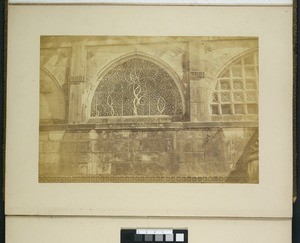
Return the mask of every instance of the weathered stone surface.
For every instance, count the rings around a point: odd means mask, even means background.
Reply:
[[[61,148],[63,152],[67,153],[89,152],[90,150],[90,141],[66,141],[66,140],[61,143]]]
[[[40,142],[40,164],[46,164],[50,168],[49,173],[54,171],[60,169],[57,173],[98,175],[103,174],[115,174],[122,173],[128,175],[141,174],[140,170],[142,167],[142,175],[153,174],[158,173],[158,175],[176,175],[176,173],[191,175],[198,175],[202,173],[209,175],[211,174],[224,176],[225,172],[229,173],[235,160],[253,132],[242,129],[239,133],[231,132],[228,129],[225,134],[221,131],[203,129],[205,130],[169,131],[165,132],[161,131],[150,132],[146,131],[132,132],[127,132],[124,137],[121,132],[116,132],[116,137],[113,137],[114,132],[93,131],[92,137],[87,133],[78,132],[66,133],[63,140],[59,141]],[[41,134],[45,138],[47,133]],[[56,164],[57,166],[51,166],[48,164]]]
[[[76,131],[72,131],[74,132],[67,131],[66,133],[65,131],[64,137],[63,135],[64,140],[68,141],[73,140],[77,141],[80,140],[86,140],[90,139],[89,135],[90,136],[88,132]]]
[[[203,148],[205,141],[204,139],[200,138],[196,139],[193,139],[193,151],[196,152],[203,152]]]
[[[182,145],[183,143],[183,151],[186,152],[192,152],[193,150],[193,139],[184,139]]]
[[[137,162],[145,162],[156,163],[158,161],[159,157],[158,153],[152,152],[142,152],[140,153],[135,153],[134,156],[134,161]]]
[[[40,169],[46,175],[52,174],[61,175],[122,175],[145,176],[215,176],[226,177],[233,167],[245,145],[253,133],[253,129],[243,129],[227,128],[224,133],[221,129],[199,129],[168,131],[126,131],[124,136],[121,131],[116,131],[115,138],[113,131],[92,130],[92,137],[90,132],[65,132],[62,140],[45,140],[48,134],[46,131],[41,135],[44,139],[40,141],[40,150],[39,163]],[[249,166],[249,170],[255,171],[257,165],[253,162],[254,166]]]
[[[60,162],[60,164],[78,164],[85,163],[89,162],[90,153],[79,153],[73,152],[75,153],[61,153]]]
[[[141,143],[140,140],[136,139],[130,139],[128,149],[130,152],[141,151],[140,144]]]
[[[88,153],[87,156],[88,154],[87,158],[88,156],[87,161],[89,163],[99,163],[103,162],[103,153]]]
[[[204,162],[204,153],[202,152],[185,152],[184,155],[184,161],[182,162],[192,163],[196,162],[197,163]]]
[[[130,154],[128,152],[125,152],[121,153],[114,153],[113,158],[113,162],[116,163],[120,163],[124,162],[122,163],[129,162],[130,160]]]
[[[94,140],[94,139],[98,139],[98,132],[97,134],[96,130],[91,130],[89,133],[89,139]]]
[[[63,138],[65,131],[49,131],[49,139],[54,141],[61,140]]]
[[[60,152],[60,143],[58,141],[52,142],[53,141],[50,141],[46,142],[40,142],[40,152],[43,153],[49,153]]]
[[[110,174],[111,172],[111,164],[109,163],[88,163],[87,166],[86,174],[91,175],[101,175]]]
[[[59,175],[60,173],[60,164],[58,163],[40,163],[39,166],[39,172],[41,176],[46,175]]]
[[[39,156],[39,163],[42,164],[59,164],[60,162],[60,156],[61,158],[60,154],[56,153],[40,153]]]
[[[134,172],[141,171],[142,169],[142,164],[140,163],[114,163],[113,165],[112,163],[111,171],[112,175],[121,175],[119,174],[126,175],[134,175]]]
[[[102,156],[102,162],[107,163],[113,163],[114,161],[114,154],[112,153],[104,153],[102,154],[103,158]]]
[[[42,141],[48,141],[49,139],[49,132],[47,131],[40,131],[39,134],[39,139],[40,143]]]
[[[106,149],[106,151],[119,152],[124,152],[128,151],[128,141],[121,139],[113,139],[112,142],[107,142]]]
[[[91,151],[94,152],[103,152],[105,151],[106,143],[106,142],[101,140],[97,140],[95,141],[91,141],[90,145],[91,147]]]

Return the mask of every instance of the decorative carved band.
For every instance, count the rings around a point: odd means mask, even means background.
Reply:
[[[49,183],[54,182],[58,183],[67,182],[71,183],[86,182],[86,183],[93,182],[104,182],[119,183],[123,182],[128,183],[135,183],[139,182],[150,183],[205,183],[228,183],[227,177],[217,176],[210,176],[192,177],[194,176],[181,177],[159,176],[86,176],[61,176],[45,177],[43,176],[39,177],[39,183]],[[245,178],[241,177],[230,178],[230,183],[243,183],[245,180]]]
[[[81,75],[77,75],[79,76],[69,76],[69,81],[72,82],[84,82],[85,80],[85,76]]]
[[[205,78],[205,73],[200,71],[193,71],[189,72],[189,77],[192,79],[200,79]]]

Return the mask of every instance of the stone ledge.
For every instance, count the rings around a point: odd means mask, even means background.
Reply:
[[[254,122],[248,121],[250,122],[181,122],[159,123],[135,123],[125,124],[121,123],[115,124],[40,124],[40,131],[57,131],[61,130],[68,131],[72,131],[97,130],[174,130],[197,129],[222,128],[258,128],[258,122]]]

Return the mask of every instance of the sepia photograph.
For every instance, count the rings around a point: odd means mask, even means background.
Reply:
[[[40,43],[39,163],[39,182],[44,183],[94,182],[141,183],[259,183],[259,136],[258,132],[259,102],[259,59],[258,38],[249,36],[85,36],[40,36]]]

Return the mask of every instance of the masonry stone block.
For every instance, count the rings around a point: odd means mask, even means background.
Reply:
[[[203,148],[205,141],[204,139],[200,138],[195,138],[197,139],[193,139],[193,152],[203,152]]]
[[[74,175],[78,174],[76,175],[86,175],[87,173],[87,163],[81,163],[83,164],[73,165],[74,167],[75,165],[77,173]]]
[[[89,160],[89,154],[87,153],[79,153],[73,152],[75,153],[61,153],[60,162],[62,164],[70,164],[87,163]]]
[[[90,130],[89,135],[89,139],[94,140],[98,139],[99,136],[98,135],[97,131],[93,129],[94,130]]]
[[[159,147],[159,145],[157,141],[158,140],[152,140],[154,139],[148,140],[149,139],[140,141],[140,147],[141,151],[147,152],[151,152],[158,151]]]
[[[204,162],[204,153],[202,152],[186,152],[184,153],[185,161],[183,162],[190,163],[199,163]]]
[[[65,131],[49,131],[49,139],[54,141],[61,140],[63,137],[65,133]]]
[[[40,153],[39,158],[39,164],[59,164],[60,162],[60,156],[61,158],[60,154],[56,153]]]
[[[86,162],[91,163],[98,163],[103,162],[103,154],[101,153],[89,153],[87,154],[88,156],[88,161]]]
[[[97,140],[95,141],[91,141],[90,144],[92,153],[93,152],[105,152],[105,149],[106,145],[105,141],[101,140]]]
[[[130,152],[141,151],[142,151],[141,146],[141,141],[137,139],[130,139],[129,142],[128,149]]]
[[[39,141],[48,141],[49,139],[49,132],[47,131],[40,131],[39,136]]]
[[[193,119],[194,117],[197,118],[198,112],[198,103],[191,103],[190,106],[190,113],[193,118],[190,119],[195,120]]]
[[[47,175],[58,175],[60,174],[59,167],[61,165],[54,163],[42,163],[44,164],[39,164],[39,171],[41,171],[41,175],[43,175],[44,172]]]
[[[84,140],[88,140],[89,138],[89,133],[87,132],[78,131],[74,131],[70,132],[71,131],[66,131],[63,137],[64,140],[66,141],[75,140],[73,141]]]
[[[41,152],[47,153],[51,153],[56,152],[54,153],[60,152],[60,142],[54,141],[56,142],[48,141],[50,142],[46,142],[39,145],[42,145],[40,146]]]
[[[114,163],[120,163],[125,162],[123,163],[129,162],[129,153],[127,152],[123,152],[121,153],[115,153],[113,154],[114,158],[114,160],[113,158]]]
[[[90,142],[88,141],[82,141],[79,140],[75,141],[65,141],[61,143],[61,151],[64,153],[68,153],[85,152],[89,152],[90,150]]]
[[[89,175],[102,175],[111,174],[111,164],[109,163],[88,163],[87,165],[87,169],[86,173]]]
[[[161,152],[165,152],[172,151],[174,148],[174,140],[170,138],[166,138],[168,139],[159,139],[155,141],[155,142],[157,146],[157,150],[155,151]]]
[[[186,152],[192,152],[193,150],[194,142],[193,144],[193,139],[185,139],[184,142],[183,151]]]
[[[102,156],[102,162],[105,163],[113,163],[114,161],[114,154],[112,153],[103,153]]]
[[[138,152],[134,153],[134,161],[137,162],[141,162],[139,163],[145,162],[149,162],[154,163],[158,161],[158,157],[159,157],[157,153],[153,152]]]
[[[138,163],[115,163],[111,165],[111,174],[116,175],[121,175],[119,174],[126,175],[135,175],[134,172],[135,172],[134,169],[137,170],[142,170],[142,164]]]
[[[124,152],[128,151],[128,141],[126,140],[120,139],[117,139],[113,140],[111,142],[107,142],[106,145],[106,151],[112,150],[110,151],[114,152]]]

